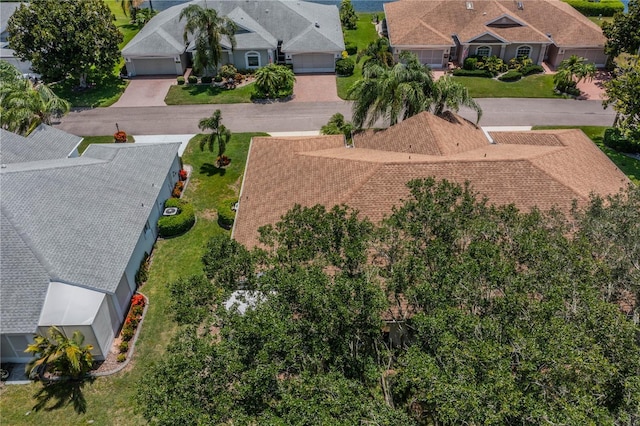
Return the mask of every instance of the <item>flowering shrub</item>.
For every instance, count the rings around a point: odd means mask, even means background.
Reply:
[[[181,181],[185,181],[186,180],[188,175],[187,176],[187,171],[183,169],[182,168],[179,172],[179,177]]]
[[[172,197],[175,198],[180,198],[182,191],[184,187],[184,182],[180,181],[177,181],[175,185],[173,190],[172,191]]]
[[[218,157],[217,158],[216,162],[217,160],[218,167],[223,167],[228,165],[231,161],[231,159],[225,155],[223,155]]]
[[[116,143],[123,143],[127,142],[127,136],[126,132],[122,131],[117,131],[119,132],[114,133],[114,139]]]
[[[145,305],[145,299],[143,295],[139,294],[135,294],[132,298],[132,306],[140,306],[144,307]]]

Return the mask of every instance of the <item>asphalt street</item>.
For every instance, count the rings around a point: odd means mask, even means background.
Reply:
[[[73,110],[54,127],[81,136],[108,135],[116,132],[116,124],[127,133],[141,135],[198,133],[198,120],[210,116],[215,109],[221,109],[225,126],[234,132],[285,132],[319,130],[335,112],[340,112],[349,120],[351,116],[351,102],[342,102],[246,104],[103,108]],[[537,99],[487,98],[477,100],[483,110],[483,115],[479,125],[486,126],[576,125],[596,125],[607,126],[612,125],[616,113],[610,109],[604,110],[600,101],[557,99]],[[461,109],[460,114],[471,121],[476,121],[475,112]]]

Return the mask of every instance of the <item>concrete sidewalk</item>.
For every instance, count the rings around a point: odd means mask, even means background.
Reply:
[[[189,142],[196,134],[178,134],[176,135],[133,135],[136,144],[137,143],[181,143],[178,154],[181,158]]]

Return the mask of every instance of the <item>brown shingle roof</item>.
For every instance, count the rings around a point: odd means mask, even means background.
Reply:
[[[496,144],[490,144],[478,128],[456,116],[453,122],[424,113],[367,138],[356,139],[356,148],[345,148],[342,136],[330,136],[287,138],[253,138],[234,229],[234,238],[249,247],[256,246],[259,226],[274,223],[296,203],[305,206],[347,204],[376,223],[410,195],[405,185],[410,179],[432,177],[463,183],[469,180],[475,190],[495,204],[515,204],[518,208],[527,210],[535,206],[545,210],[555,206],[569,210],[572,200],[586,201],[591,191],[601,194],[613,193],[629,184],[626,176],[579,130],[491,133]],[[396,147],[401,151],[391,151]]]
[[[431,46],[454,45],[451,35],[456,34],[463,43],[487,33],[512,43],[550,43],[547,34],[551,34],[553,40],[558,47],[579,47],[604,46],[605,39],[600,28],[569,5],[559,0],[523,0],[524,9],[518,9],[517,2],[512,0],[471,0],[474,9],[467,10],[467,0],[402,0],[384,4],[390,42],[394,46]],[[504,27],[489,26],[490,22],[505,16],[525,25],[516,27]]]

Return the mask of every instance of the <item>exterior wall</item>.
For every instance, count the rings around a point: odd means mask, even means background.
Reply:
[[[504,57],[502,58],[505,62],[516,57],[516,53],[518,49],[523,46],[527,46],[531,47],[531,52],[529,56],[535,64],[539,64],[542,62],[542,58],[541,54],[544,50],[544,45],[534,44],[518,43],[505,46],[504,53]]]
[[[230,51],[228,57],[230,58],[229,63],[233,64],[237,69],[249,69],[248,65],[247,67],[246,53],[251,52],[255,52],[259,54],[259,58],[260,62],[259,67],[262,67],[270,63],[269,50],[252,50],[234,50],[232,54]],[[274,62],[272,58],[270,62]]]
[[[33,341],[33,334],[2,334],[0,337],[0,359],[4,362],[9,362],[22,363],[27,362],[31,359],[30,355],[25,353],[24,351],[28,345]]]
[[[162,75],[183,75],[187,65],[188,59],[187,54],[183,53],[182,55],[175,57],[167,58],[169,57],[147,58],[125,57],[125,61],[127,69],[128,76],[132,77],[138,75],[151,75],[155,74]],[[166,71],[164,65],[159,64],[164,63],[165,64],[170,61],[173,63],[174,67],[171,71]],[[155,61],[158,65],[157,70],[153,70],[153,64]]]
[[[562,60],[566,59],[573,55],[588,58],[586,59],[599,67],[605,67],[608,57],[604,52],[603,48],[568,48],[558,47],[554,45],[550,45],[547,54],[547,63],[553,68],[557,68]]]
[[[443,48],[423,49],[404,49],[413,53],[418,57],[418,58],[422,64],[428,65],[433,68],[442,68],[446,67],[449,60],[449,48]],[[397,62],[399,58],[399,54],[394,56]]]

